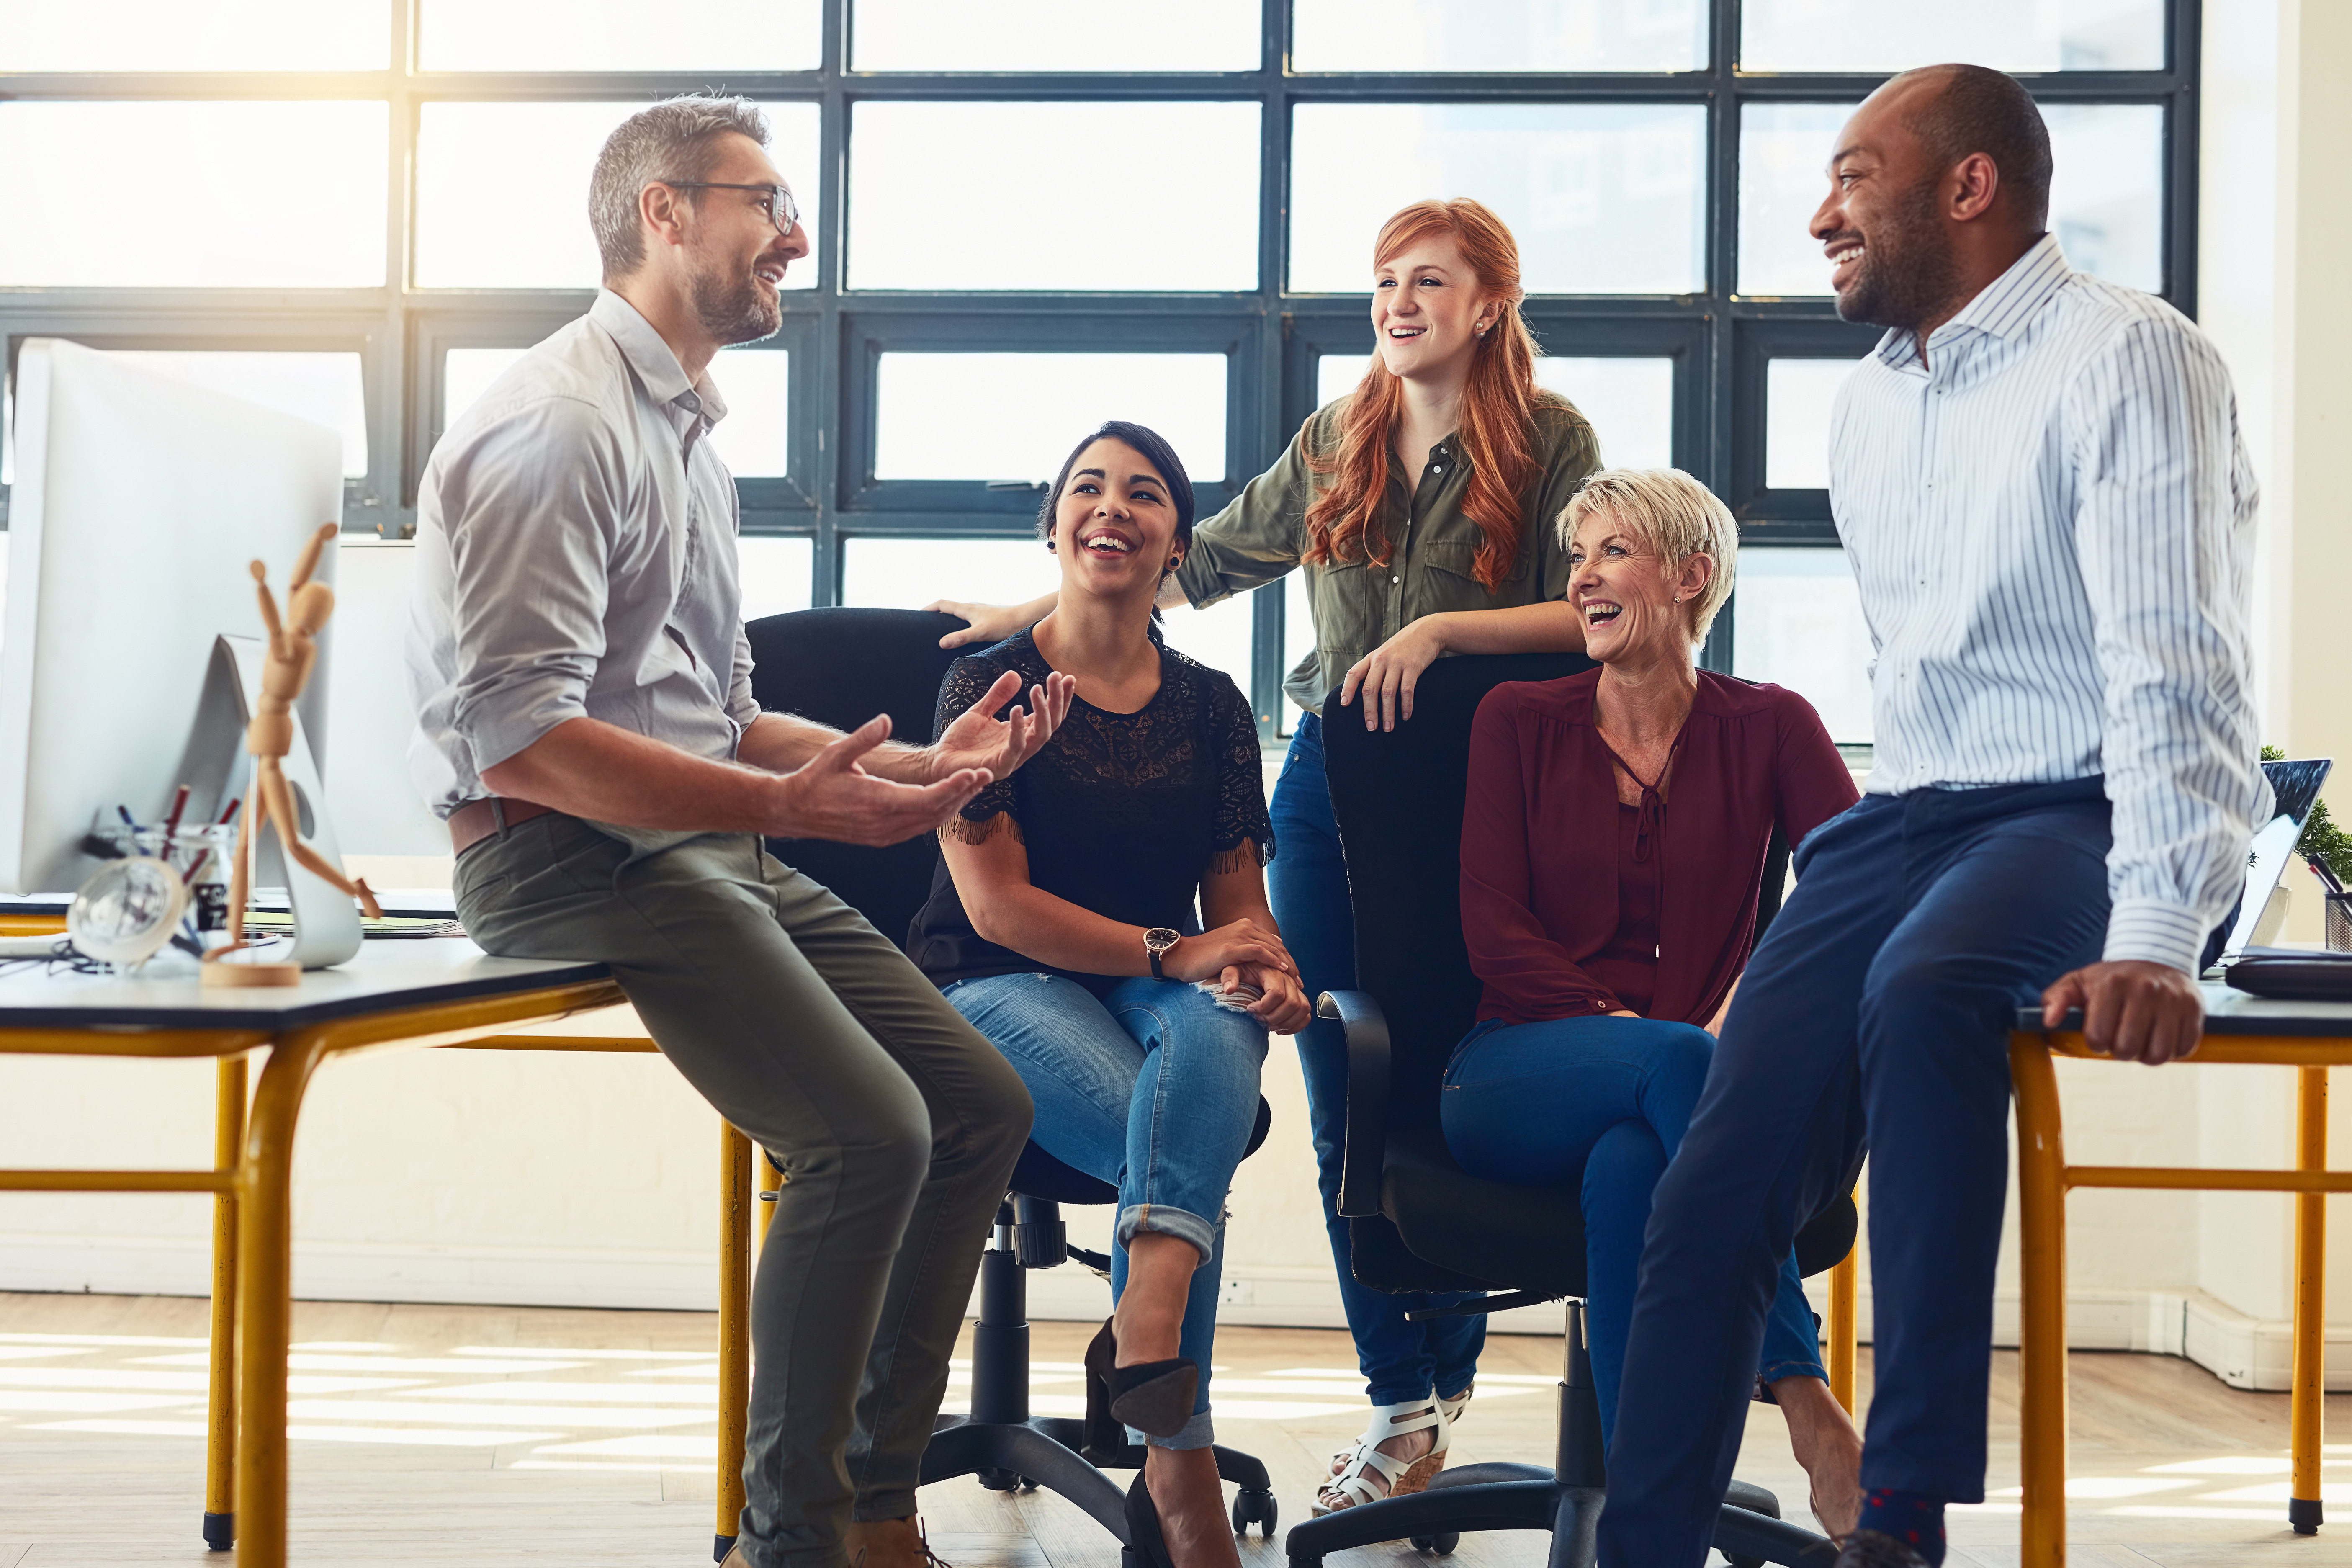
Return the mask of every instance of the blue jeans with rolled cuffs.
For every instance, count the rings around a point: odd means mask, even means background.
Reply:
[[[1118,1187],[1119,1195],[1112,1283],[1115,1301],[1127,1286],[1127,1243],[1145,1230],[1180,1237],[1199,1250],[1202,1260],[1192,1274],[1179,1351],[1201,1368],[1194,1416],[1179,1434],[1147,1440],[1168,1449],[1211,1446],[1210,1364],[1220,1287],[1226,1196],[1255,1126],[1267,1035],[1249,1015],[1220,1007],[1191,983],[1141,977],[1118,980],[1100,995],[1065,976],[1024,973],[959,981],[944,989],[948,1002],[1002,1052],[1028,1088],[1037,1108],[1032,1138],[1056,1159]]]
[[[1318,1019],[1296,1037],[1305,1079],[1320,1195],[1343,1308],[1373,1405],[1401,1405],[1458,1393],[1471,1385],[1486,1329],[1483,1314],[1411,1322],[1408,1311],[1452,1307],[1473,1298],[1459,1292],[1381,1292],[1359,1282],[1353,1275],[1349,1222],[1337,1214],[1346,1123],[1347,1051],[1339,1023]],[[1310,1000],[1328,991],[1355,988],[1354,922],[1346,866],[1330,801],[1318,716],[1302,714],[1268,805],[1278,853],[1266,868],[1270,907]]]
[[[1527,1186],[1580,1185],[1587,1250],[1586,1328],[1605,1438],[1614,1433],[1625,1349],[1652,1193],[1683,1140],[1708,1072],[1716,1040],[1704,1029],[1684,1023],[1601,1016],[1512,1026],[1496,1020],[1478,1025],[1457,1047],[1442,1082],[1441,1120],[1450,1152],[1467,1174]],[[1767,1319],[1759,1375],[1768,1383],[1796,1374],[1826,1379],[1815,1325],[1791,1251],[1781,1258],[1775,1298]]]

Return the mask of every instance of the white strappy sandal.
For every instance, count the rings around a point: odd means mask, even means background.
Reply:
[[[1457,1397],[1373,1406],[1370,1426],[1352,1445],[1333,1454],[1333,1475],[1318,1494],[1312,1511],[1316,1517],[1390,1497],[1406,1496],[1424,1489],[1444,1465],[1450,1444],[1451,1426],[1465,1411],[1471,1391],[1466,1389]],[[1433,1449],[1410,1460],[1381,1453],[1380,1445],[1394,1437],[1433,1428],[1435,1435]],[[1366,1471],[1378,1473],[1380,1484],[1368,1479]]]

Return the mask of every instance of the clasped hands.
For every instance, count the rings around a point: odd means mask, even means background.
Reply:
[[[1276,932],[1250,916],[1246,916],[1208,931],[1182,938],[1162,956],[1161,972],[1169,979],[1199,983],[1215,981],[1220,992],[1248,984],[1262,994],[1244,1010],[1274,1034],[1295,1035],[1311,1020],[1312,1005],[1297,975],[1297,967]]]
[[[793,837],[823,838],[870,847],[892,845],[941,826],[992,782],[1007,776],[1040,751],[1066,719],[1076,680],[1058,672],[1030,689],[1028,704],[996,717],[1020,693],[1021,677],[1008,670],[928,748],[908,748],[886,763],[872,754],[891,736],[891,719],[882,714],[823,747],[781,782]]]

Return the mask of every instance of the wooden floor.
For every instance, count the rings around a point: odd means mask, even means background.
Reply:
[[[700,1314],[309,1303],[297,1306],[293,1417],[294,1559],[340,1568],[418,1563],[689,1568],[708,1562],[711,1538],[715,1319]],[[200,1540],[205,1305],[192,1300],[0,1294],[0,1568],[213,1562]],[[2074,1470],[2071,1561],[2079,1568],[2197,1568],[2273,1563],[2352,1565],[2352,1521],[2305,1540],[2285,1531],[2286,1397],[2233,1392],[2186,1361],[2081,1353],[2072,1359]],[[1220,1438],[1260,1456],[1275,1475],[1284,1527],[1302,1520],[1326,1455],[1361,1426],[1360,1385],[1342,1333],[1234,1328],[1218,1338]],[[1089,1521],[1047,1495],[1003,1497],[965,1479],[926,1489],[921,1500],[934,1547],[957,1568],[1116,1568],[1116,1547]],[[1558,1341],[1500,1335],[1490,1342],[1472,1412],[1456,1433],[1455,1459],[1549,1459]],[[1991,1501],[1954,1514],[1955,1564],[2016,1563],[2015,1359],[1999,1355],[1991,1413]],[[1034,1332],[1034,1405],[1040,1414],[1076,1413],[1085,1325],[1038,1323]],[[1805,1489],[1775,1411],[1754,1409],[1740,1474],[1778,1490],[1790,1515],[1803,1519]],[[1530,1533],[1465,1538],[1450,1568],[1537,1568],[1548,1538]],[[1336,1556],[1333,1568],[1402,1568],[1418,1555],[1402,1543]],[[1279,1534],[1245,1546],[1248,1568],[1280,1568]],[[2352,1432],[2352,1402],[2329,1400],[2331,1426]],[[2329,1503],[2352,1506],[2352,1484],[2328,1485]],[[2332,1467],[2352,1466],[2352,1444],[2329,1447]]]

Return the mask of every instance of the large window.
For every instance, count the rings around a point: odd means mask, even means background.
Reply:
[[[558,28],[529,0],[122,0],[113,6],[0,6],[0,284],[9,365],[26,336],[66,335],[324,420],[345,433],[348,527],[399,537],[414,526],[416,481],[437,434],[520,351],[585,308],[596,278],[583,196],[597,146],[631,107],[674,92],[724,89],[764,103],[816,246],[789,278],[783,331],[721,356],[714,371],[733,411],[718,441],[741,491],[747,610],[1025,595],[1051,584],[1052,560],[1029,539],[1042,485],[1073,440],[1103,416],[1142,418],[1177,443],[1211,511],[1266,465],[1315,405],[1352,385],[1373,345],[1364,307],[1373,230],[1396,205],[1423,195],[1476,195],[1519,236],[1545,381],[1588,411],[1611,462],[1687,468],[1734,506],[1748,550],[1742,587],[1707,648],[1709,663],[1804,690],[1843,742],[1868,742],[1867,630],[1829,521],[1822,437],[1839,381],[1876,334],[1835,320],[1818,249],[1805,234],[1837,125],[1889,71],[1958,57],[2019,72],[2042,102],[2058,151],[2053,223],[2074,264],[2194,309],[2197,0],[718,0],[649,30],[622,0],[572,0]],[[1243,679],[1270,735],[1287,727],[1280,676],[1308,641],[1300,596],[1278,584],[1205,616],[1172,616],[1171,637]]]

